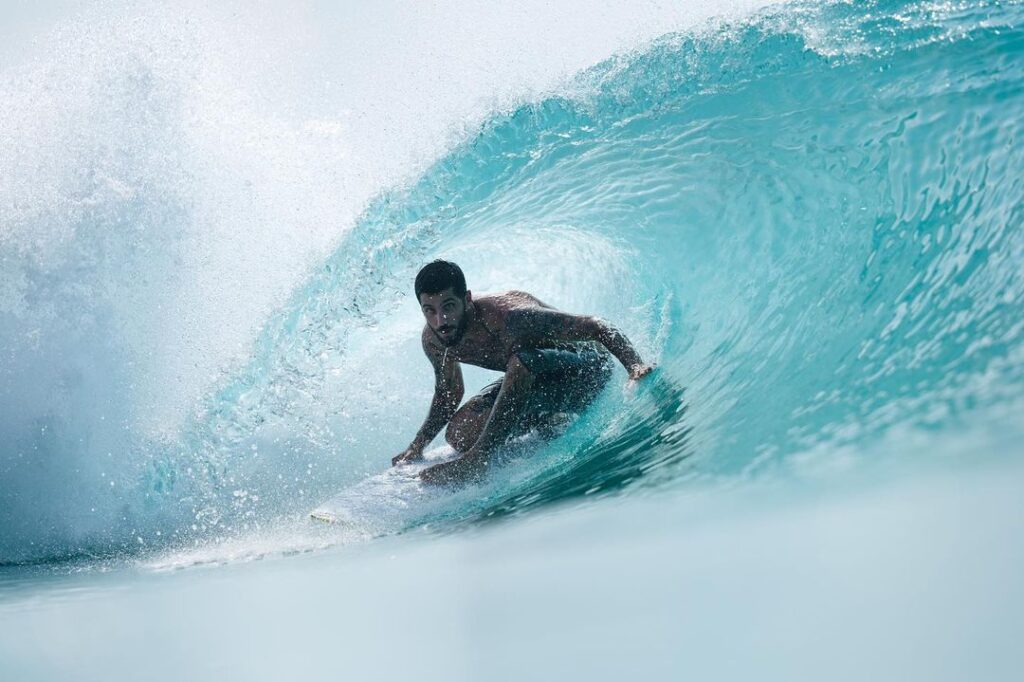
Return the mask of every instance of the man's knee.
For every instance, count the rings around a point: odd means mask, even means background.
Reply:
[[[459,452],[463,452],[469,449],[475,441],[478,428],[477,423],[479,416],[474,405],[467,403],[450,420],[445,432],[445,440],[452,448]]]
[[[519,383],[528,385],[533,383],[535,376],[528,366],[520,359],[518,355],[513,355],[506,367],[505,379]]]

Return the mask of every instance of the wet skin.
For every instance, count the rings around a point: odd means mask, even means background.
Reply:
[[[513,291],[474,299],[469,291],[461,297],[449,289],[435,294],[421,293],[419,302],[426,322],[421,339],[423,350],[434,368],[435,388],[428,416],[410,446],[392,460],[393,466],[420,459],[424,449],[447,423],[446,441],[461,454],[460,458],[425,469],[419,475],[425,482],[440,483],[468,479],[480,475],[487,465],[490,453],[521,426],[523,410],[535,378],[515,354],[524,349],[545,348],[564,342],[592,341],[603,345],[628,370],[630,381],[649,375],[653,367],[644,363],[627,338],[607,322],[594,317],[564,313],[549,306],[527,292]],[[460,409],[464,388],[461,370],[462,362],[505,373],[500,390],[490,410],[483,409],[471,399]]]

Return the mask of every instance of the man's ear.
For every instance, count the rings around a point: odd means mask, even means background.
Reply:
[[[467,290],[465,296],[464,300],[467,307],[472,303],[472,292],[469,290]]]

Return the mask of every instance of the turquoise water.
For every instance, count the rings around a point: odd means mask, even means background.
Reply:
[[[270,117],[258,101],[240,109],[261,114],[237,140],[211,120],[237,100],[189,90],[215,70],[201,34],[154,51],[144,31],[124,56],[72,60],[88,77],[57,102],[89,116],[85,133],[53,112],[41,83],[60,80],[60,64],[5,70],[6,156],[0,287],[0,435],[0,625],[4,665],[26,680],[138,669],[169,646],[170,663],[153,677],[211,675],[218,670],[269,677],[416,669],[390,659],[384,642],[398,642],[413,660],[445,657],[428,675],[529,677],[531,654],[543,670],[601,677],[670,673],[778,678],[1004,679],[1022,663],[1005,634],[1021,627],[1020,469],[1024,431],[1024,184],[1024,8],[1018,3],[791,3],[711,21],[631,45],[537,93],[520,93],[461,120],[402,173],[376,167],[359,151],[356,118],[331,119],[329,97],[306,95]],[[418,348],[419,318],[408,285],[420,264],[437,256],[460,262],[475,293],[520,287],[565,310],[594,313],[615,321],[660,368],[650,380],[630,388],[622,371],[598,404],[555,443],[510,457],[479,486],[440,492],[379,474],[410,439],[430,400],[430,374]],[[307,523],[310,508],[354,484],[355,523],[343,529]],[[119,40],[98,30],[62,37],[89,46]],[[470,390],[494,378],[482,370],[466,374]],[[89,633],[67,624],[91,618],[101,626]],[[41,663],[59,643],[67,658]],[[213,653],[185,654],[216,639]]]

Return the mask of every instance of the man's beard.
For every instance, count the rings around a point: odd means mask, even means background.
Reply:
[[[438,340],[443,346],[450,347],[457,345],[461,340],[463,338],[468,321],[468,315],[463,315],[449,340],[446,341],[439,333],[440,330],[432,330]],[[440,329],[452,328],[446,325]]]

